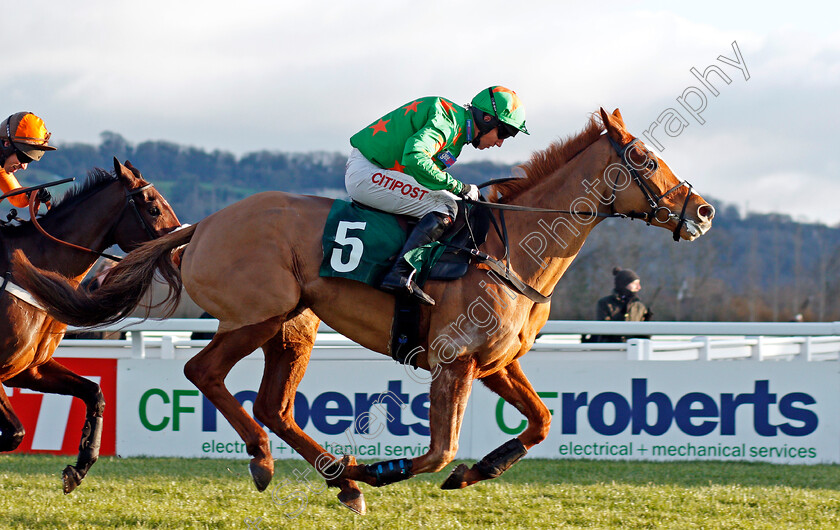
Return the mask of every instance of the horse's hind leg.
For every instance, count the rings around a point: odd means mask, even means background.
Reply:
[[[496,478],[524,456],[530,448],[544,440],[548,435],[551,419],[550,413],[522,371],[518,361],[514,361],[503,369],[481,380],[486,386],[524,414],[528,422],[527,427],[518,437],[507,442],[490,453],[470,468],[463,464],[456,467],[441,487],[444,489],[456,489],[466,487],[482,480]]]
[[[99,385],[74,373],[53,359],[23,372],[4,383],[8,386],[25,388],[41,392],[74,396],[82,400],[86,407],[86,416],[79,447],[76,466],[68,465],[63,472],[63,489],[65,494],[72,492],[80,483],[98,458],[100,449],[105,401]]]
[[[10,402],[1,384],[0,387],[0,452],[5,452],[12,451],[19,446],[25,435],[25,431],[23,426],[15,414]]]
[[[224,384],[224,379],[235,364],[261,346],[278,332],[284,320],[284,316],[278,316],[259,323],[217,333],[208,345],[185,365],[184,370],[185,375],[213,404],[222,414],[243,440],[248,454],[252,456],[249,469],[258,491],[264,490],[270,482],[274,471],[274,462],[270,451],[268,434],[245,411],[241,405],[230,393]]]
[[[353,480],[339,478],[342,463],[338,462],[298,426],[293,415],[296,391],[308,365],[319,323],[319,319],[307,311],[284,323],[279,333],[263,345],[265,356],[265,369],[260,387],[254,405],[254,415],[309,462],[320,473],[327,479],[327,485],[340,488],[338,499],[352,511],[363,515],[366,511],[365,501],[361,491]]]

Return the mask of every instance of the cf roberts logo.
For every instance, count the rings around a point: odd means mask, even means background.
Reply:
[[[374,436],[386,431],[394,436],[429,435],[428,419],[429,393],[412,396],[403,392],[401,380],[388,381],[387,391],[373,394],[357,393],[348,395],[334,391],[323,392],[312,398],[300,392],[295,395],[294,414],[296,423],[303,429],[310,424],[322,434],[335,435],[348,431],[368,437]],[[217,432],[219,412],[206,397],[199,396],[198,390],[177,389],[168,391],[158,388],[150,388],[139,397],[139,422],[149,431],[181,430],[185,415],[199,415],[202,432]],[[256,390],[243,390],[233,395],[242,404],[256,400]],[[380,413],[376,414],[376,408],[385,409]]]
[[[751,429],[760,436],[771,437],[781,434],[798,437],[813,434],[819,423],[818,414],[809,408],[817,402],[811,395],[803,392],[793,392],[780,396],[770,391],[769,380],[755,381],[753,393],[721,393],[715,396],[700,392],[691,392],[676,396],[648,391],[648,379],[632,379],[630,398],[616,392],[603,392],[590,397],[588,392],[572,393],[540,392],[541,397],[548,399],[550,408],[552,398],[559,399],[561,434],[578,434],[580,422],[586,422],[591,429],[600,435],[611,436],[622,434],[629,428],[631,434],[663,435],[674,426],[688,436],[706,436],[717,430],[720,435],[733,436],[741,429]],[[517,434],[524,429],[526,423],[510,425],[505,421],[504,402],[500,401],[496,409],[497,424],[502,431],[509,434]]]

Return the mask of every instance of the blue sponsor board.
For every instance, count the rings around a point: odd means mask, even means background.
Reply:
[[[638,459],[675,460],[688,459],[747,460],[793,463],[840,462],[840,413],[835,405],[840,399],[840,372],[836,363],[744,362],[655,362],[560,361],[541,353],[521,359],[523,368],[554,418],[548,438],[528,452],[531,456],[551,458]],[[352,454],[365,461],[423,454],[429,445],[429,387],[395,363],[364,361],[312,362],[295,398],[294,417],[303,430],[333,454]],[[241,440],[209,401],[198,393],[182,375],[183,361],[160,360],[120,361],[117,452],[124,455],[153,454],[177,456],[246,457]],[[463,422],[458,457],[478,459],[523,431],[528,424],[517,410],[481,385],[475,385]],[[262,362],[249,359],[239,364],[226,379],[229,390],[248,412],[258,389]],[[271,436],[273,453],[279,458],[297,456],[277,436]]]
[[[552,425],[548,438],[530,451],[531,455],[543,457],[625,459],[681,460],[701,459],[769,461],[783,463],[819,463],[840,461],[840,415],[832,404],[840,398],[840,372],[836,363],[747,362],[605,362],[553,361],[543,354],[521,360],[523,368],[552,414]],[[476,436],[475,452],[489,451],[506,439],[523,431],[526,425],[520,413],[496,397],[476,412],[482,416],[494,415],[499,432],[496,436]]]

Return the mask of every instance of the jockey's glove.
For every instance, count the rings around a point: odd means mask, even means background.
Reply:
[[[479,189],[476,185],[472,184],[464,184],[464,186],[459,194],[460,197],[463,198],[470,199],[474,201],[478,201],[480,194]]]
[[[50,192],[45,188],[41,188],[36,195],[37,200],[41,203],[51,202],[52,198]]]

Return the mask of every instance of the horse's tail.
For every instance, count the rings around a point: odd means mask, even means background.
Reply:
[[[12,260],[15,281],[32,294],[47,310],[50,315],[60,321],[77,327],[89,327],[114,323],[130,315],[140,304],[144,295],[151,285],[157,271],[169,288],[165,299],[152,307],[165,306],[165,318],[172,314],[180,300],[182,285],[180,273],[172,259],[171,250],[190,242],[197,225],[192,225],[141,245],[126,255],[121,262],[108,271],[105,281],[99,288],[91,292],[77,288],[75,283],[56,273],[42,270],[34,266],[20,250],[15,251]],[[152,308],[148,306],[146,318]]]

